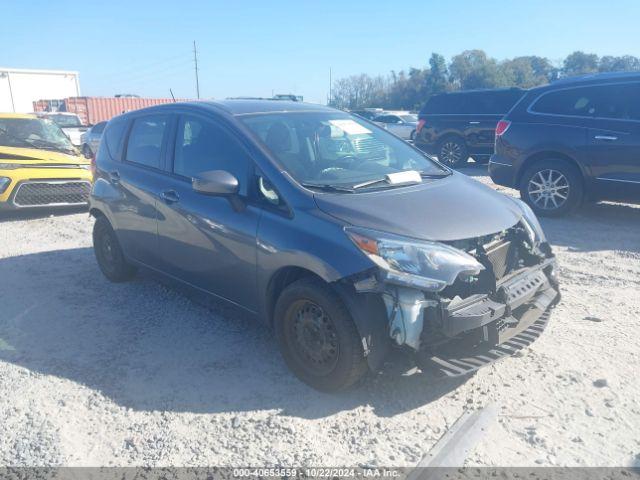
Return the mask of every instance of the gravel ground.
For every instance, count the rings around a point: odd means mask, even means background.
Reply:
[[[617,204],[595,204],[568,219],[542,220],[561,265],[563,298],[545,334],[524,353],[484,369],[468,379],[440,381],[402,371],[401,365],[392,365],[359,388],[337,395],[320,394],[299,383],[286,369],[269,330],[222,306],[201,304],[146,275],[126,284],[110,284],[99,272],[91,248],[92,220],[83,212],[48,217],[12,216],[0,220],[0,465],[24,466],[59,465],[190,465],[285,465],[411,466],[417,462],[463,412],[493,402],[501,414],[468,459],[470,465],[532,466],[545,465],[640,465],[640,392],[638,351],[640,346],[640,208]],[[481,168],[467,168],[465,172],[484,182],[490,182]]]

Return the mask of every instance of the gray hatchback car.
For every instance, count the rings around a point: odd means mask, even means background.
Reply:
[[[303,381],[320,390],[333,391],[351,386],[370,370],[377,371],[392,348],[407,353],[421,369],[449,376],[463,375],[526,346],[540,335],[559,296],[554,257],[534,213],[522,202],[503,195],[459,173],[455,173],[383,129],[359,117],[325,107],[296,102],[235,100],[161,105],[120,115],[108,123],[96,158],[96,176],[89,208],[96,219],[93,236],[96,257],[103,274],[112,281],[129,280],[141,266],[240,307],[273,326],[286,364]]]

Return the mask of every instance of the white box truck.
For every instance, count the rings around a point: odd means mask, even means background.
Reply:
[[[8,68],[0,67],[0,112],[30,113],[34,111],[34,102],[43,99],[62,99],[81,95],[78,72],[73,71],[39,70]]]

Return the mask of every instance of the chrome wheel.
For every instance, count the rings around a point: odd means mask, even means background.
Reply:
[[[564,174],[556,170],[550,169],[545,169],[539,171],[530,178],[527,187],[527,193],[532,202],[539,208],[545,210],[554,210],[560,208],[567,202],[570,192],[570,187],[569,182]]]
[[[439,160],[444,163],[451,166],[457,165],[461,161],[463,153],[463,148],[456,142],[450,141],[443,144],[440,150]]]

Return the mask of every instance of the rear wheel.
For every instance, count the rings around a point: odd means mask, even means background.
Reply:
[[[125,259],[115,233],[108,220],[104,216],[99,216],[94,225],[93,234],[94,252],[99,266],[103,274],[112,282],[122,282],[130,279],[136,274],[136,268],[127,263]]]
[[[546,216],[561,216],[572,212],[581,204],[583,197],[583,186],[582,177],[578,169],[574,166],[561,159],[546,159],[536,163],[527,169],[522,178],[520,189],[521,198],[532,208],[537,215]]]
[[[282,354],[287,365],[299,379],[316,389],[329,392],[345,389],[351,386],[364,376],[368,369],[359,335],[351,316],[340,298],[326,283],[314,278],[304,278],[289,285],[282,293],[277,302],[275,312],[275,330]]]
[[[453,168],[460,167],[466,164],[469,157],[467,148],[462,139],[454,137],[447,137],[440,142],[438,149],[438,160],[448,166]]]

